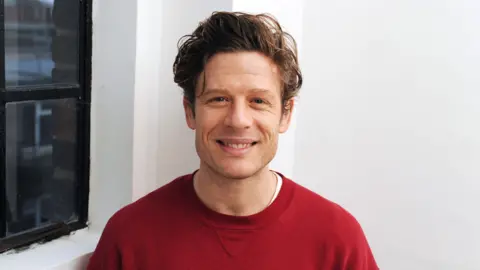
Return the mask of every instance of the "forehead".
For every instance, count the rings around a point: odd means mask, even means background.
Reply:
[[[267,57],[257,52],[236,52],[234,53],[219,53],[213,56],[207,63],[203,73],[200,77],[199,86],[204,86],[206,92],[209,89],[225,89],[229,91],[244,91],[256,89],[263,89],[276,92],[280,92],[281,85],[280,74],[279,70],[275,63]]]

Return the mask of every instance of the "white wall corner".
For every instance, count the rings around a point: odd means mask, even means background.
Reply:
[[[163,26],[161,13],[163,8],[162,1],[154,0],[137,0],[136,50],[134,100],[133,156],[132,193],[132,201],[136,200],[156,188],[157,186],[158,173],[157,166],[160,162],[157,151],[158,145],[158,138],[160,137],[159,102],[161,87],[161,66],[165,65],[164,60],[161,55],[162,51],[162,32]]]
[[[93,1],[92,81],[91,128],[91,151],[89,217],[92,229],[101,231],[112,214],[120,208],[132,201],[132,168],[133,146],[134,102],[136,49],[136,39],[137,1],[128,1],[119,6],[116,0]]]

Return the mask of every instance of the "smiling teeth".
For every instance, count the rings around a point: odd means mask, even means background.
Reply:
[[[243,148],[247,148],[250,144],[227,144],[228,147],[239,149]]]

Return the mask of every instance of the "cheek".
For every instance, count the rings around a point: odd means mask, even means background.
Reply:
[[[207,140],[210,134],[215,130],[218,125],[222,123],[221,114],[215,114],[204,112],[202,112],[197,115],[196,123],[197,125],[197,130],[200,134],[199,135],[204,139],[202,140]]]
[[[279,131],[279,122],[277,118],[275,117],[265,117],[257,121],[259,129],[269,142],[270,141],[276,141]]]

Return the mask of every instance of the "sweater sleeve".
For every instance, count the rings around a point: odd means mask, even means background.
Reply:
[[[360,225],[356,220],[353,220],[350,235],[349,233],[350,238],[345,246],[343,261],[343,267],[340,268],[343,270],[379,270],[379,269],[366,237],[363,230]]]
[[[87,268],[87,270],[118,270],[123,269],[122,264],[122,260],[120,250],[118,244],[117,234],[115,228],[112,223],[111,219],[107,224],[102,234],[95,250],[90,258]]]
[[[363,242],[358,242],[358,245],[353,247],[348,253],[348,256],[344,259],[346,259],[345,266],[341,269],[346,270],[379,270],[379,267],[378,267],[371,250],[365,238]]]

